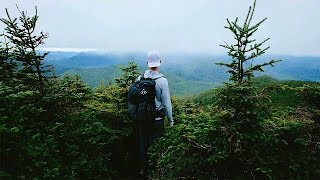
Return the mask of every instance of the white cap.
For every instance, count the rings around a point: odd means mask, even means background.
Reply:
[[[148,67],[159,67],[161,65],[161,61],[159,52],[157,51],[150,51],[147,56]]]

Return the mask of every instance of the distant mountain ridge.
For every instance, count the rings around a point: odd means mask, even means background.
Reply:
[[[214,64],[218,62],[231,60],[226,56],[217,56],[205,54],[173,54],[162,54],[163,62],[160,70],[165,74],[169,81],[172,91],[174,95],[186,96],[191,95],[205,91],[220,84],[228,79],[228,75],[225,68]],[[47,63],[55,66],[56,74],[60,75],[69,74],[80,74],[84,81],[93,87],[97,87],[102,82],[110,82],[116,77],[121,76],[121,72],[118,67],[120,65],[126,65],[128,61],[134,61],[138,63],[142,73],[147,68],[146,61],[146,53],[106,53],[84,52],[52,52],[48,54]],[[267,67],[264,72],[256,74],[257,76],[266,75],[282,80],[292,80],[313,81],[320,82],[320,57],[294,56],[278,56],[266,55],[253,61],[253,63],[265,61],[273,59],[281,59],[282,61],[276,64],[275,67]]]

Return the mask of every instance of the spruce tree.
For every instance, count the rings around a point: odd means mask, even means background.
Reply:
[[[230,73],[230,80],[236,83],[241,84],[248,80],[250,81],[255,71],[264,71],[262,67],[269,65],[273,66],[275,62],[279,62],[279,60],[271,60],[267,62],[260,64],[253,65],[253,59],[262,55],[271,47],[263,47],[264,43],[266,43],[270,38],[264,40],[259,42],[252,37],[258,30],[261,25],[268,18],[265,18],[258,22],[252,25],[252,21],[256,6],[256,0],[255,0],[253,6],[254,7],[250,6],[245,20],[243,24],[244,25],[240,25],[238,16],[232,23],[228,18],[227,21],[228,25],[224,27],[232,32],[233,36],[236,41],[234,44],[228,44],[226,41],[224,45],[220,45],[228,50],[228,55],[232,57],[232,62],[228,63],[216,63],[221,66],[225,66],[229,68],[228,73]]]
[[[20,11],[18,7],[17,8],[20,14],[20,18],[12,18],[9,14],[8,10],[6,9],[7,18],[1,18],[0,21],[6,25],[5,32],[4,36],[11,42],[12,48],[12,52],[15,56],[15,60],[18,64],[19,68],[17,73],[19,78],[33,90],[38,90],[42,94],[44,94],[44,82],[47,78],[46,73],[50,72],[52,68],[50,65],[44,65],[44,58],[49,53],[45,53],[41,54],[38,50],[38,47],[44,43],[44,39],[48,37],[47,33],[40,32],[40,35],[35,35],[35,28],[39,17],[37,13],[37,9],[35,6],[35,15],[31,17],[27,16],[27,12],[23,11]]]
[[[131,84],[135,82],[136,79],[139,75],[140,74],[138,70],[138,64],[133,61],[129,61],[127,66],[120,67],[124,74],[123,73],[122,77],[114,79],[119,87],[128,88]]]
[[[263,68],[268,65],[272,66],[281,60],[272,60],[262,63],[255,63],[254,59],[264,54],[270,47],[263,47],[264,45],[270,38],[268,38],[262,41],[258,41],[253,37],[261,25],[267,18],[261,20],[254,24],[253,21],[256,5],[256,0],[254,0],[253,6],[250,6],[243,24],[241,26],[237,17],[233,22],[228,19],[227,20],[228,25],[224,27],[229,30],[233,35],[235,42],[232,44],[225,43],[224,45],[220,45],[228,50],[228,54],[232,59],[230,63],[216,63],[219,65],[228,67],[229,70],[227,71],[230,75],[229,82],[225,83],[225,86],[218,90],[217,107],[222,114],[221,118],[223,123],[234,130],[233,131],[244,133],[252,133],[252,131],[258,131],[262,128],[261,123],[271,115],[270,99],[266,90],[259,91],[253,84],[252,78],[254,77],[254,72],[259,71],[264,71]]]

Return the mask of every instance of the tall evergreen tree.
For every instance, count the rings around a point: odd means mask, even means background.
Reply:
[[[256,6],[256,0],[254,0],[253,6],[250,6],[243,25],[240,25],[237,17],[233,23],[228,18],[227,21],[228,25],[224,27],[232,32],[233,36],[236,41],[235,43],[231,45],[227,43],[224,45],[220,45],[228,50],[228,54],[233,60],[229,63],[216,63],[221,66],[225,66],[229,68],[228,73],[230,73],[230,81],[233,83],[226,83],[226,86],[219,90],[219,97],[217,101],[218,108],[226,111],[228,115],[223,118],[227,124],[232,125],[230,126],[236,125],[241,132],[245,128],[255,130],[261,125],[258,124],[266,118],[266,117],[270,115],[270,108],[268,108],[268,96],[264,91],[260,92],[252,83],[252,79],[255,71],[264,71],[263,68],[268,65],[274,66],[273,65],[281,60],[271,60],[261,64],[253,62],[253,59],[264,54],[270,47],[263,48],[264,43],[268,41],[270,37],[258,43],[253,37],[258,30],[260,26],[267,18],[264,19],[252,25],[252,22]]]
[[[0,21],[6,25],[5,32],[5,37],[11,42],[12,48],[12,52],[15,56],[14,58],[18,65],[18,77],[26,84],[34,90],[39,90],[43,95],[44,91],[44,82],[47,78],[46,73],[50,72],[52,68],[48,65],[44,65],[44,58],[49,53],[44,53],[42,54],[38,52],[38,48],[44,41],[48,37],[47,33],[40,32],[40,35],[35,35],[35,28],[39,17],[37,14],[37,9],[35,6],[35,15],[31,17],[27,16],[27,12],[23,11],[20,11],[18,7],[17,8],[20,14],[20,18],[11,18],[7,9],[6,10],[7,18],[1,18]]]

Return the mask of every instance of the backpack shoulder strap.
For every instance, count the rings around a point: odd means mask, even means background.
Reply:
[[[138,77],[137,76],[136,82],[138,82],[142,79],[144,79],[142,72]]]

